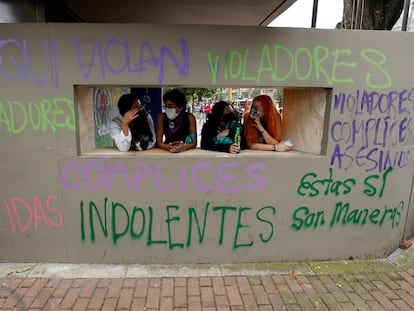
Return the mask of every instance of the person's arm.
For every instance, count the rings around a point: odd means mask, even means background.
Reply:
[[[266,143],[254,143],[249,146],[249,148],[255,150],[274,151],[283,152],[291,150],[291,147],[290,147],[286,145],[281,142],[279,142],[274,138],[273,138],[264,128],[262,132],[263,139],[264,138]]]
[[[222,152],[237,153],[239,152],[239,148],[236,148],[238,144],[218,144],[214,141],[218,135],[217,136],[216,124],[210,123],[212,122],[207,121],[203,127],[201,135],[201,148],[206,150],[217,151]],[[224,130],[228,133],[230,131],[228,130]]]
[[[259,135],[263,135],[262,136],[265,141],[265,145],[266,144],[274,145],[279,143],[279,141],[275,138],[271,136],[268,132],[263,126],[260,121],[260,119],[258,116],[255,121],[256,123],[256,128],[259,133]]]
[[[110,126],[110,132],[111,136],[115,143],[115,145],[119,151],[124,152],[125,152],[129,151],[131,144],[132,136],[127,125],[127,135],[124,134],[123,126],[114,121],[111,121]]]
[[[279,141],[275,138],[271,136],[261,123],[259,117],[256,117],[255,122],[255,126],[258,131],[262,136],[265,141],[265,143],[254,143],[249,146],[249,148],[255,150],[274,151],[283,152],[288,151],[292,148],[288,146]],[[275,122],[277,123],[276,125],[278,129],[278,133],[280,133],[281,129],[281,122],[280,122]],[[279,121],[280,121],[280,115],[278,115],[279,119]]]
[[[163,140],[164,130],[163,123],[165,116],[165,114],[161,112],[160,112],[157,119],[157,129],[156,136],[157,146],[161,149],[168,151],[170,151],[171,147],[169,144],[164,144]]]
[[[156,135],[155,131],[154,124],[152,117],[150,113],[147,113],[147,121],[153,138],[151,143],[149,145],[147,149],[150,149],[154,147],[156,143]]]
[[[212,122],[208,120],[203,126],[201,132],[201,141],[200,145],[201,149],[212,150],[214,149],[211,149],[214,144],[213,140],[216,135],[216,133],[215,124],[212,124]]]
[[[189,133],[185,140],[185,141],[181,141],[176,144],[172,146],[170,151],[173,153],[179,153],[188,150],[196,148],[197,144],[197,138],[196,123],[194,115],[190,113],[188,113],[189,125]],[[186,140],[190,139],[190,143]]]
[[[189,135],[193,135],[191,136],[195,139],[191,139],[193,140],[188,144],[184,144],[184,149],[183,151],[192,149],[196,148],[197,144],[197,136],[196,121],[195,117],[192,113],[188,113],[188,116],[190,124],[190,128]]]
[[[271,151],[285,152],[290,150],[290,148],[282,143],[274,144],[255,143],[253,144],[251,144],[249,148],[254,150]]]

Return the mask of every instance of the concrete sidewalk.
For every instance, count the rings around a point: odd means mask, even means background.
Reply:
[[[396,251],[386,259],[365,261],[312,262],[302,263],[263,263],[259,264],[163,266],[159,265],[81,265],[59,264],[0,264],[0,310],[137,310],[141,311],[170,310],[178,311],[191,310],[216,311],[290,310],[414,310],[414,245],[408,249]]]

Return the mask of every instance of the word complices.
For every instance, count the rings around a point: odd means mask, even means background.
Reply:
[[[113,188],[113,184],[124,186],[137,192],[144,191],[149,187],[162,191],[176,191],[187,192],[192,190],[196,190],[201,192],[216,191],[223,193],[236,193],[248,189],[262,189],[266,187],[266,179],[261,174],[267,170],[265,164],[253,162],[245,166],[238,162],[229,162],[216,164],[209,162],[203,162],[197,163],[191,166],[183,164],[173,165],[173,169],[169,163],[168,167],[159,163],[153,165],[143,162],[137,162],[132,170],[128,165],[124,165],[114,166],[110,163],[104,163],[111,157],[101,157],[97,162],[91,161],[82,166],[76,162],[70,162],[65,165],[61,172],[61,181],[64,187],[71,189],[79,189],[82,185],[91,190],[104,189],[111,191]],[[241,170],[244,174],[243,178],[238,178]]]

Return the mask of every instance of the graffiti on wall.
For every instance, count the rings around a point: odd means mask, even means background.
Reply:
[[[332,230],[340,226],[372,226],[395,229],[400,225],[401,213],[408,208],[403,200],[381,206],[358,206],[350,200],[356,192],[370,198],[383,198],[390,172],[409,166],[410,151],[404,148],[412,137],[413,89],[385,91],[394,85],[387,68],[387,57],[382,51],[368,48],[355,51],[348,49],[334,49],[321,45],[312,48],[302,47],[294,49],[278,44],[264,44],[259,53],[252,53],[249,48],[224,52],[206,52],[205,61],[210,71],[212,85],[217,85],[218,81],[235,82],[248,81],[258,85],[269,79],[276,82],[316,80],[325,85],[355,85],[354,76],[362,76],[368,90],[360,89],[347,93],[338,92],[333,95],[333,113],[330,121],[329,138],[334,145],[327,177],[318,172],[310,172],[303,175],[297,186],[297,197],[309,199],[309,205],[296,207],[291,213],[291,223],[285,225],[295,232],[319,229]],[[115,245],[122,239],[143,240],[148,247],[159,245],[171,250],[187,248],[213,240],[219,246],[230,240],[234,249],[269,243],[276,238],[277,205],[237,206],[219,205],[208,202],[195,207],[172,204],[159,207],[145,206],[131,206],[104,198],[102,202],[81,199],[79,206],[79,224],[81,241],[95,241],[109,238]],[[75,161],[65,163],[60,173],[60,182],[65,190],[113,191],[121,187],[140,193],[149,188],[164,192],[236,194],[246,190],[263,190],[271,184],[263,174],[271,168],[260,162],[231,161],[220,163],[207,160],[190,165],[184,163],[167,169],[162,162],[151,164],[139,161],[133,164],[115,166],[108,156],[82,164]],[[189,76],[191,61],[190,44],[184,39],[178,39],[174,47],[163,45],[159,47],[147,40],[136,43],[126,38],[110,38],[106,40],[88,40],[75,39],[74,71],[78,70],[84,82],[105,80],[112,76],[118,77],[130,73],[141,75],[149,71],[156,71],[159,85],[165,81],[167,62],[172,64],[176,71],[167,73],[178,77]],[[41,50],[42,61],[37,64],[38,53],[31,54],[32,49],[25,40],[5,39],[0,41],[0,74],[6,81],[32,83],[42,87],[50,83],[56,89],[61,88],[58,46],[52,38],[36,48]],[[16,99],[0,101],[0,129],[12,134],[20,134],[25,130],[41,131],[76,130],[73,99],[56,97],[23,103]],[[35,196],[32,201],[16,197],[3,200],[0,232],[24,233],[29,230],[50,229],[63,226],[63,216],[56,196],[49,196],[45,202]],[[108,124],[108,103],[98,100],[98,130],[107,135],[107,129],[100,124]],[[332,210],[317,210],[310,204],[321,198],[332,198]],[[344,172],[355,167],[363,169],[368,175],[361,180],[344,176]],[[167,235],[158,237],[154,225],[155,220],[161,221]],[[218,233],[207,231],[212,222],[219,223]],[[186,237],[174,235],[176,227],[185,228]],[[257,230],[257,236],[249,236],[250,228]],[[338,180],[333,174],[340,171],[342,178]],[[171,168],[176,179],[170,179]],[[360,72],[359,67],[366,68],[366,72]]]
[[[16,100],[9,100],[6,102],[0,102],[0,128],[5,130],[10,133],[15,134],[19,134],[25,130],[29,130],[45,132],[48,131],[55,132],[59,129],[65,129],[71,131],[75,131],[76,127],[75,122],[75,117],[73,100],[68,98],[54,98],[52,99],[43,99],[38,102],[33,101],[26,103],[22,103]]]
[[[161,46],[157,52],[152,43],[147,40],[142,41],[139,45],[138,52],[134,49],[137,47],[126,38],[118,39],[114,37],[104,41],[92,40],[91,46],[80,39],[75,39],[74,44],[79,69],[85,81],[88,81],[96,69],[104,81],[109,73],[118,76],[124,73],[135,73],[139,74],[154,68],[158,70],[158,80],[161,85],[165,75],[165,63],[167,59],[171,60],[176,67],[179,75],[188,75],[189,67],[189,49],[187,41],[183,39],[179,40],[181,56],[177,56],[169,46]],[[44,56],[44,68],[35,70],[38,66],[39,59],[36,54],[29,53],[32,48],[26,40],[8,39],[0,39],[0,50],[1,54],[0,73],[7,81],[15,82],[20,80],[28,82],[33,81],[39,86],[43,86],[52,81],[55,88],[60,88],[60,77],[58,53],[58,48],[54,39],[47,40],[42,44],[43,51],[36,51]],[[123,52],[123,56],[113,57],[114,51]],[[36,47],[40,46],[36,41]],[[123,64],[119,64],[122,58]]]
[[[86,46],[80,38],[75,40],[78,64],[84,79],[89,80],[91,74],[96,68],[100,73],[102,79],[105,80],[108,73],[118,76],[127,73],[135,73],[140,74],[147,71],[150,67],[158,69],[158,81],[161,85],[165,76],[165,64],[168,57],[174,64],[179,75],[183,76],[188,75],[190,58],[189,51],[189,47],[187,41],[183,39],[179,40],[179,44],[181,49],[181,54],[178,58],[169,46],[161,46],[158,51],[155,50],[152,43],[146,39],[139,44],[138,54],[134,48],[137,47],[126,38],[121,39],[111,38],[103,42],[99,40],[93,40],[90,54],[85,52]],[[113,57],[112,55],[113,51],[122,52],[122,56]],[[89,64],[87,68],[82,64]]]
[[[33,200],[29,202],[27,200],[17,197],[2,200],[3,206],[2,210],[4,215],[0,219],[4,225],[0,227],[0,232],[12,231],[14,233],[23,233],[32,230],[36,231],[41,228],[49,229],[55,227],[63,227],[63,213],[56,207],[58,204],[56,196],[50,196],[43,202],[39,197],[34,196]]]
[[[37,57],[30,53],[31,48],[26,40],[8,39],[0,39],[1,60],[0,65],[0,74],[8,81],[14,82],[21,80],[27,82],[34,81],[38,86],[43,86],[51,82],[56,89],[60,87],[59,71],[56,40],[52,39],[44,41],[43,45],[36,42],[36,46],[41,48],[44,50],[38,52],[44,57],[44,68],[39,69],[38,63],[41,63]]]
[[[231,239],[234,249],[253,246],[255,242],[250,237],[246,240],[241,239],[242,231],[250,227],[260,226],[261,229],[257,236],[259,243],[268,243],[274,235],[275,227],[273,217],[276,213],[276,208],[272,206],[265,206],[255,210],[251,207],[219,206],[210,206],[209,202],[205,203],[204,210],[191,207],[182,207],[178,205],[168,205],[163,208],[154,208],[150,206],[144,208],[135,206],[130,208],[119,202],[109,202],[105,197],[102,206],[93,201],[86,202],[80,201],[80,219],[81,239],[94,241],[99,238],[111,238],[115,245],[120,238],[127,237],[134,239],[143,239],[147,246],[160,245],[167,245],[169,249],[180,248],[190,248],[194,243],[203,244],[206,239],[211,242],[217,230],[211,231],[206,228],[219,224],[219,233],[216,241],[217,245],[222,245],[225,238]],[[155,219],[162,219],[167,233],[166,237],[156,236],[153,230]],[[184,225],[186,229],[186,239],[180,241],[174,237],[174,228],[182,228]],[[248,223],[244,220],[252,214],[256,222]],[[234,228],[234,232],[230,232],[230,228]]]
[[[365,78],[366,86],[376,89],[383,89],[392,85],[392,79],[384,65],[387,59],[386,55],[381,51],[373,49],[363,49],[358,52],[347,49],[336,49],[332,50],[326,46],[320,45],[313,48],[300,47],[293,50],[288,47],[277,44],[272,45],[264,44],[259,53],[250,53],[249,47],[241,51],[237,50],[229,51],[223,54],[215,54],[208,51],[208,60],[212,78],[212,84],[216,85],[220,76],[226,81],[230,79],[234,80],[249,81],[260,85],[263,76],[277,82],[285,81],[293,78],[298,81],[303,81],[315,78],[330,85],[339,84],[354,84],[353,76],[362,74]],[[348,77],[343,77],[338,73],[344,68],[353,69]],[[369,71],[361,73],[357,66],[369,64]],[[260,63],[259,68],[253,67],[251,63]],[[280,64],[286,65],[285,71],[281,71]]]
[[[313,172],[308,173],[303,176],[297,188],[297,195],[311,199],[323,197],[332,197],[332,201],[334,206],[330,219],[327,218],[325,211],[321,210],[314,212],[307,206],[303,206],[299,207],[293,212],[291,228],[297,231],[304,229],[311,228],[315,229],[327,225],[331,228],[340,225],[347,225],[364,226],[369,224],[381,227],[385,224],[390,223],[392,229],[400,225],[401,213],[404,208],[405,203],[401,201],[391,207],[387,206],[381,208],[369,206],[367,207],[352,207],[350,203],[345,201],[334,202],[339,197],[345,197],[350,196],[352,192],[362,190],[362,194],[371,198],[375,197],[382,198],[386,187],[388,175],[392,172],[393,168],[389,167],[383,174],[373,174],[366,177],[362,182],[358,182],[353,178],[347,178],[343,180],[336,180],[333,175],[333,169],[329,168],[329,176],[325,177],[320,177],[317,173]]]
[[[335,146],[330,162],[331,166],[346,170],[353,166],[361,167],[367,172],[385,172],[389,167],[398,168],[405,168],[409,162],[410,151],[402,148],[408,144],[412,134],[412,117],[414,105],[414,88],[397,91],[392,91],[387,93],[359,90],[352,94],[339,93],[334,95],[334,104],[333,109],[341,116],[353,115],[345,120],[333,120],[330,129],[330,137]]]
[[[123,185],[136,192],[141,192],[143,187],[149,186],[160,191],[179,191],[185,193],[189,191],[197,191],[201,192],[214,191],[222,193],[237,193],[243,190],[254,190],[266,188],[266,180],[262,174],[267,169],[264,164],[256,162],[251,163],[244,166],[238,162],[220,163],[216,164],[208,161],[197,163],[192,166],[187,165],[183,163],[177,167],[174,174],[164,174],[166,164],[158,163],[154,165],[150,165],[144,162],[137,162],[132,170],[126,165],[113,166],[110,162],[103,162],[110,159],[109,155],[100,158],[96,161],[92,160],[82,166],[76,162],[69,162],[63,168],[61,172],[61,182],[63,186],[69,189],[76,189],[85,188],[91,190],[102,189],[108,191],[113,190],[114,179],[121,177]],[[216,174],[213,182],[206,182],[206,177],[213,170]],[[164,178],[169,176],[179,176],[179,180],[168,181],[166,182]],[[241,170],[245,173],[245,178],[235,178],[236,174]]]
[[[207,52],[207,63],[210,70],[212,84],[215,85],[221,76],[225,80],[251,81],[260,84],[263,76],[270,77],[272,81],[285,81],[293,78],[300,82],[313,78],[323,81],[329,85],[340,84],[354,84],[353,76],[360,74],[359,65],[368,65],[368,71],[363,74],[366,86],[375,89],[383,89],[392,86],[392,78],[386,68],[387,56],[380,50],[367,48],[356,51],[349,49],[332,49],[323,45],[317,45],[312,48],[300,47],[294,49],[278,44],[264,44],[259,52],[251,53],[250,49],[226,51],[222,54]],[[190,47],[188,41],[182,38],[178,40],[178,51],[174,51],[174,47],[163,45],[157,49],[151,41],[132,42],[127,38],[112,38],[105,40],[95,39],[89,42],[76,38],[73,43],[76,51],[76,57],[78,68],[84,80],[88,81],[92,74],[98,74],[104,81],[109,74],[116,76],[128,73],[135,73],[140,74],[151,69],[158,69],[158,81],[161,85],[165,78],[166,60],[173,62],[179,76],[188,76],[190,66]],[[0,74],[8,81],[33,81],[41,86],[52,80],[55,88],[60,88],[60,74],[59,69],[58,48],[54,39],[47,40],[43,44],[44,67],[42,72],[36,72],[33,65],[35,56],[30,54],[31,47],[26,40],[4,39],[0,41],[0,49],[2,61],[0,65]],[[351,69],[349,77],[344,77],[339,74],[342,69]],[[280,64],[287,64],[285,72],[281,72]],[[253,68],[251,63],[260,63],[259,68]]]

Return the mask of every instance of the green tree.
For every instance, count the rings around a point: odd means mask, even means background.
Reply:
[[[344,0],[344,4],[343,19],[341,23],[338,23],[337,28],[354,29],[381,30],[391,30],[400,17],[404,6],[404,0]]]
[[[180,88],[180,89],[186,97],[189,103],[190,102],[191,103],[194,97],[197,96],[198,99],[205,98],[213,98],[215,95],[217,91],[217,89],[215,88]]]

